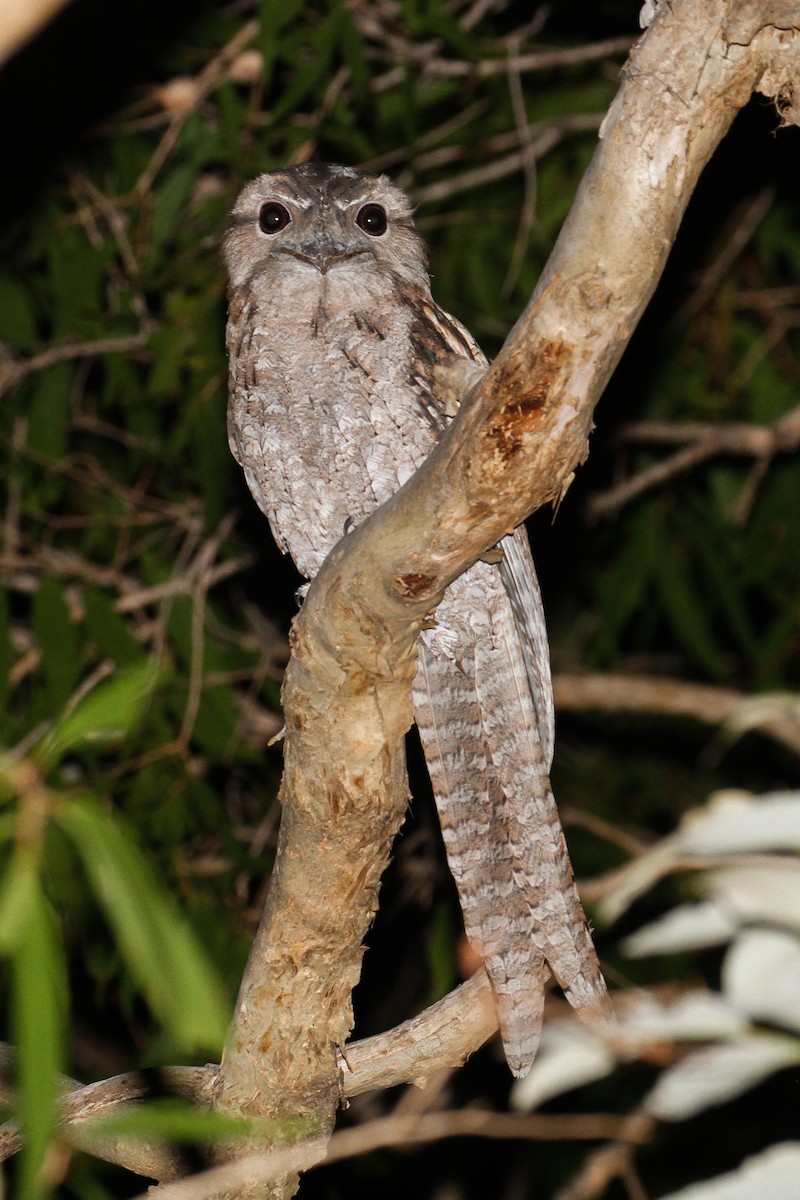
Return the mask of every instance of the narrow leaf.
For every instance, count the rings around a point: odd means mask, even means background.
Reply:
[[[769,925],[782,925],[800,931],[800,864],[797,860],[776,858],[775,863],[762,867],[732,867],[707,873],[704,882],[710,895],[731,912],[734,919],[751,924],[759,922]]]
[[[37,748],[37,753],[52,764],[66,753],[90,744],[109,744],[121,741],[137,724],[144,712],[158,676],[158,670],[149,661],[140,666],[120,671],[91,690],[80,702],[57,721]]]
[[[700,903],[680,905],[623,939],[621,943],[622,952],[630,957],[635,958],[658,954],[672,954],[728,943],[739,926],[729,911],[712,899]]]
[[[740,1044],[714,1046],[693,1053],[662,1074],[647,1099],[647,1110],[662,1120],[671,1121],[685,1120],[712,1107],[726,1102],[749,1090],[778,1070],[800,1063],[800,1044],[795,1039],[759,1036]]]
[[[119,943],[123,955],[155,1013],[179,1046],[191,1051],[200,1049],[219,1051],[230,1014],[223,987],[195,939],[189,925],[135,843],[133,834],[119,819],[111,817],[90,800],[75,800],[64,806],[55,818],[75,846]]]
[[[66,703],[77,681],[80,671],[79,647],[76,630],[69,613],[61,583],[46,575],[40,582],[34,598],[33,611],[34,628],[44,673],[49,704],[57,711]]]
[[[714,633],[707,619],[702,595],[691,578],[681,553],[665,542],[659,560],[659,583],[660,593],[666,616],[676,637],[699,666],[710,673],[714,679],[723,677],[725,672],[725,662]]]
[[[745,1160],[737,1170],[695,1184],[662,1198],[662,1200],[754,1200],[767,1197],[771,1200],[797,1200],[800,1175],[800,1142],[787,1142],[772,1146],[762,1153]]]
[[[744,930],[728,951],[723,966],[722,983],[726,995],[739,1010],[757,1021],[765,1021],[800,1033],[800,937],[787,931],[760,928]]]
[[[528,1076],[514,1083],[511,1098],[512,1107],[519,1111],[532,1111],[550,1099],[572,1089],[605,1077],[613,1070],[615,1063],[614,1056],[606,1041],[589,1030],[577,1027],[574,1023],[552,1023],[545,1025],[536,1059]]]
[[[722,855],[749,854],[770,850],[800,850],[800,792],[780,792],[758,797],[737,789],[714,793],[704,810],[691,812],[682,823],[680,833],[681,846],[686,854],[703,858]]]
[[[49,1192],[43,1178],[43,1168],[55,1123],[60,1074],[64,1066],[66,974],[62,947],[56,933],[53,915],[37,880],[29,893],[28,914],[12,956],[12,1026],[16,1052],[16,1111],[24,1136],[17,1193],[19,1200],[37,1200]]]

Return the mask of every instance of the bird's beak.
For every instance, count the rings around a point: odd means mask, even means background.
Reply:
[[[288,254],[316,268],[324,276],[331,268],[340,263],[367,253],[366,249],[359,248],[355,249],[351,246],[346,246],[338,242],[327,234],[323,234],[312,239],[296,248],[283,247],[281,252]]]

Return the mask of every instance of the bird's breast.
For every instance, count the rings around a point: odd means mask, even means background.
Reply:
[[[324,274],[304,272],[304,287],[276,289],[253,312],[246,382],[232,404],[232,419],[240,449],[246,443],[251,461],[255,456],[264,507],[280,540],[285,542],[303,574],[315,574],[323,558],[351,524],[357,524],[404,483],[428,454],[436,438],[417,395],[410,330],[412,313],[396,299],[392,289],[363,283],[356,273],[340,269]]]

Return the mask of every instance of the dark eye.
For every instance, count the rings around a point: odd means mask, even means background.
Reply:
[[[356,217],[356,223],[364,232],[376,237],[383,235],[386,231],[388,225],[386,212],[382,205],[371,203],[363,206],[359,211]]]
[[[259,227],[265,234],[274,234],[284,229],[292,220],[288,210],[283,204],[273,201],[262,204],[259,214]]]

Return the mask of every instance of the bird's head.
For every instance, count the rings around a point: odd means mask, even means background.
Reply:
[[[269,276],[276,270],[308,271],[310,281],[333,272],[348,272],[355,264],[360,272],[391,272],[410,283],[428,282],[425,247],[413,224],[411,204],[405,194],[385,177],[370,175],[346,166],[309,163],[261,175],[246,185],[236,201],[223,248],[232,288],[242,285],[259,275]]]

